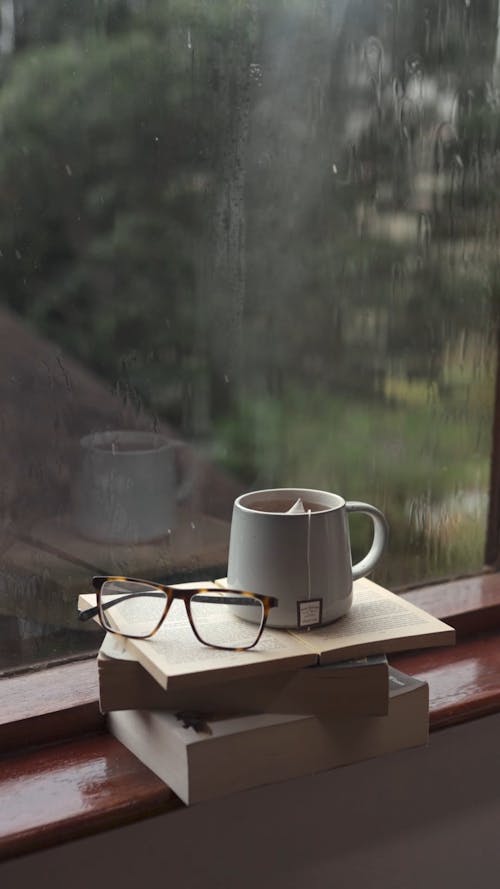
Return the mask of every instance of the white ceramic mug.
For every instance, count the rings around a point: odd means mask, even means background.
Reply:
[[[188,479],[178,482],[175,453],[179,442],[173,441],[158,433],[133,430],[115,430],[90,434],[81,439],[81,462],[74,493],[74,520],[77,530],[86,538],[96,541],[124,544],[138,544],[160,539],[175,527],[177,503],[188,495],[191,485]]]
[[[375,507],[363,502],[347,502],[337,494],[312,489],[282,488],[245,493],[236,499],[233,509],[229,547],[227,581],[230,586],[277,597],[279,601],[278,607],[271,610],[267,625],[284,628],[306,628],[330,623],[348,612],[352,603],[352,580],[365,576],[374,568],[386,545],[388,528],[384,515]],[[373,521],[374,535],[370,550],[360,562],[352,566],[348,519],[351,512],[367,513]],[[287,512],[298,500],[302,501],[305,512]]]

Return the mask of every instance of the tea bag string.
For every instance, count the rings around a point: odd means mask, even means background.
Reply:
[[[302,498],[299,497],[287,512],[289,514],[308,514],[307,529],[306,556],[307,564],[307,576],[308,580],[307,599],[310,600],[311,596],[311,565],[310,552],[311,530],[311,509],[305,509]]]

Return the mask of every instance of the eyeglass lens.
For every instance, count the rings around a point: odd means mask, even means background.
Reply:
[[[100,611],[101,621],[105,629],[118,631],[126,635],[147,637],[155,630],[164,614],[168,599],[165,592],[147,584],[133,581],[115,581],[111,580],[104,583],[101,589],[101,606]]]
[[[197,593],[191,600],[191,617],[199,637],[205,644],[231,648],[245,648],[254,645],[260,632],[264,618],[264,609],[260,600],[236,595],[230,591],[211,591]]]

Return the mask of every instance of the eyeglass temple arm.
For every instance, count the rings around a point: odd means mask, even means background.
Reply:
[[[121,595],[113,599],[101,604],[101,610],[104,611],[116,604],[132,598],[137,598],[145,596],[151,597],[160,597],[165,598],[165,594],[161,592],[156,592],[152,591],[147,593],[131,593],[127,595]],[[99,612],[99,606],[96,605],[78,612],[78,620],[85,621],[95,617]]]

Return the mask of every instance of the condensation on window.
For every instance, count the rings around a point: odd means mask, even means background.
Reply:
[[[213,578],[225,570],[232,503],[242,491],[279,486],[318,488],[375,504],[387,514],[391,541],[374,577],[392,589],[479,571],[483,565],[489,479],[498,303],[498,244],[500,225],[500,66],[498,0],[408,0],[404,4],[373,0],[98,0],[0,0],[0,671],[41,661],[71,659],[98,648],[103,632],[76,621],[76,599],[93,574],[118,574],[161,580]],[[366,551],[370,523],[351,519],[353,561]]]

